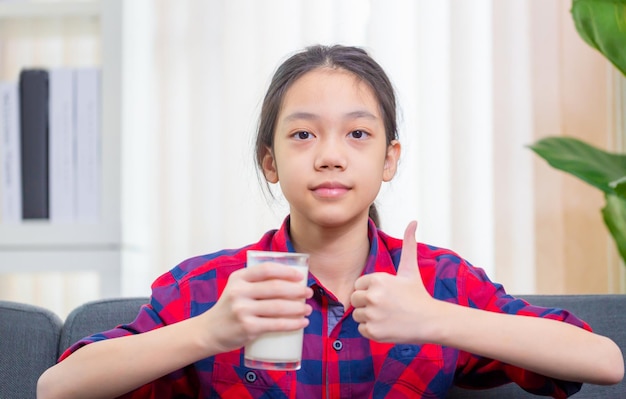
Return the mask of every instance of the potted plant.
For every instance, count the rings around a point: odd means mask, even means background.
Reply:
[[[596,187],[604,192],[606,203],[602,211],[603,220],[614,240],[622,260],[626,263],[626,154],[611,153],[592,146],[578,139],[567,137],[547,137],[536,142],[529,147],[553,167],[571,174]],[[578,32],[586,42],[601,53],[626,77],[626,0],[573,0],[571,12]]]

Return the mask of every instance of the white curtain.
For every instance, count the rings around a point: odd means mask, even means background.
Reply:
[[[384,231],[399,237],[410,220],[419,220],[418,240],[455,250],[515,294],[624,292],[624,271],[597,211],[602,205],[602,195],[539,161],[525,146],[546,135],[572,135],[612,150],[623,149],[623,97],[618,96],[612,67],[576,35],[569,11],[571,0],[384,0],[135,0],[121,2],[123,95],[121,144],[123,255],[122,295],[148,295],[151,281],[186,258],[254,242],[268,229],[277,228],[289,210],[283,198],[267,199],[255,171],[252,149],[260,104],[274,69],[289,55],[307,45],[340,43],[365,47],[385,69],[396,87],[400,106],[400,139],[404,147],[399,172],[392,182],[385,184],[377,201]],[[15,77],[21,64],[96,65],[100,62],[99,27],[95,21],[31,20],[15,23],[0,21],[0,80]],[[98,273],[86,271],[68,274],[54,269],[41,274],[17,271],[0,277],[0,298],[43,305],[63,316],[82,302],[100,297]],[[36,45],[20,39],[31,35]]]
[[[533,141],[529,57],[529,1],[450,0],[426,1],[402,0],[267,0],[194,1],[140,0],[125,3],[124,93],[123,170],[124,277],[122,291],[125,295],[148,294],[150,283],[159,275],[187,257],[254,242],[267,230],[278,227],[288,211],[284,200],[264,198],[254,167],[252,148],[260,103],[273,71],[287,56],[306,45],[339,43],[366,47],[386,70],[398,91],[401,113],[400,134],[403,150],[399,174],[384,187],[377,202],[385,231],[400,237],[409,220],[419,220],[418,240],[454,249],[476,266],[484,267],[496,281],[501,274],[508,291],[522,293],[534,291],[533,202],[532,155],[525,146]],[[516,272],[499,274],[500,266]]]

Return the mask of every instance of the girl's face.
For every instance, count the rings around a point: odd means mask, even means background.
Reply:
[[[375,200],[383,181],[390,181],[395,173],[401,145],[396,141],[387,146],[383,121],[377,100],[369,86],[351,73],[341,69],[320,68],[307,73],[295,81],[285,94],[281,110],[278,115],[274,137],[274,151],[268,150],[263,160],[265,178],[272,183],[280,182],[281,189],[290,206],[292,221],[311,222],[319,226],[332,227],[367,218],[369,206]]]

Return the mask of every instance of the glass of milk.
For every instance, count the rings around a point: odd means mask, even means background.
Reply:
[[[281,370],[300,370],[303,341],[303,328],[295,331],[265,333],[246,345],[244,349],[244,366],[260,369]],[[253,267],[262,263],[270,262],[288,265],[297,269],[302,275],[301,285],[307,285],[309,262],[309,255],[300,253],[260,251],[247,251],[247,267]]]

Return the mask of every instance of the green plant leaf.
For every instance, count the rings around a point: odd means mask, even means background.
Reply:
[[[613,195],[608,194],[606,196],[606,204],[602,211],[604,221],[610,232],[614,240],[621,257],[626,263],[626,199]]]
[[[608,194],[618,194],[618,188],[621,192],[624,188],[621,183],[611,187],[611,183],[617,181],[626,175],[626,155],[606,152],[577,139],[569,137],[549,137],[540,140],[529,147],[555,168],[571,174],[596,187]]]
[[[609,186],[613,188],[615,192],[619,197],[624,198],[626,199],[626,176],[624,176],[619,179],[609,183]]]
[[[573,0],[571,11],[578,33],[588,44],[599,51],[626,76],[626,53],[625,49],[626,37],[626,0]]]

